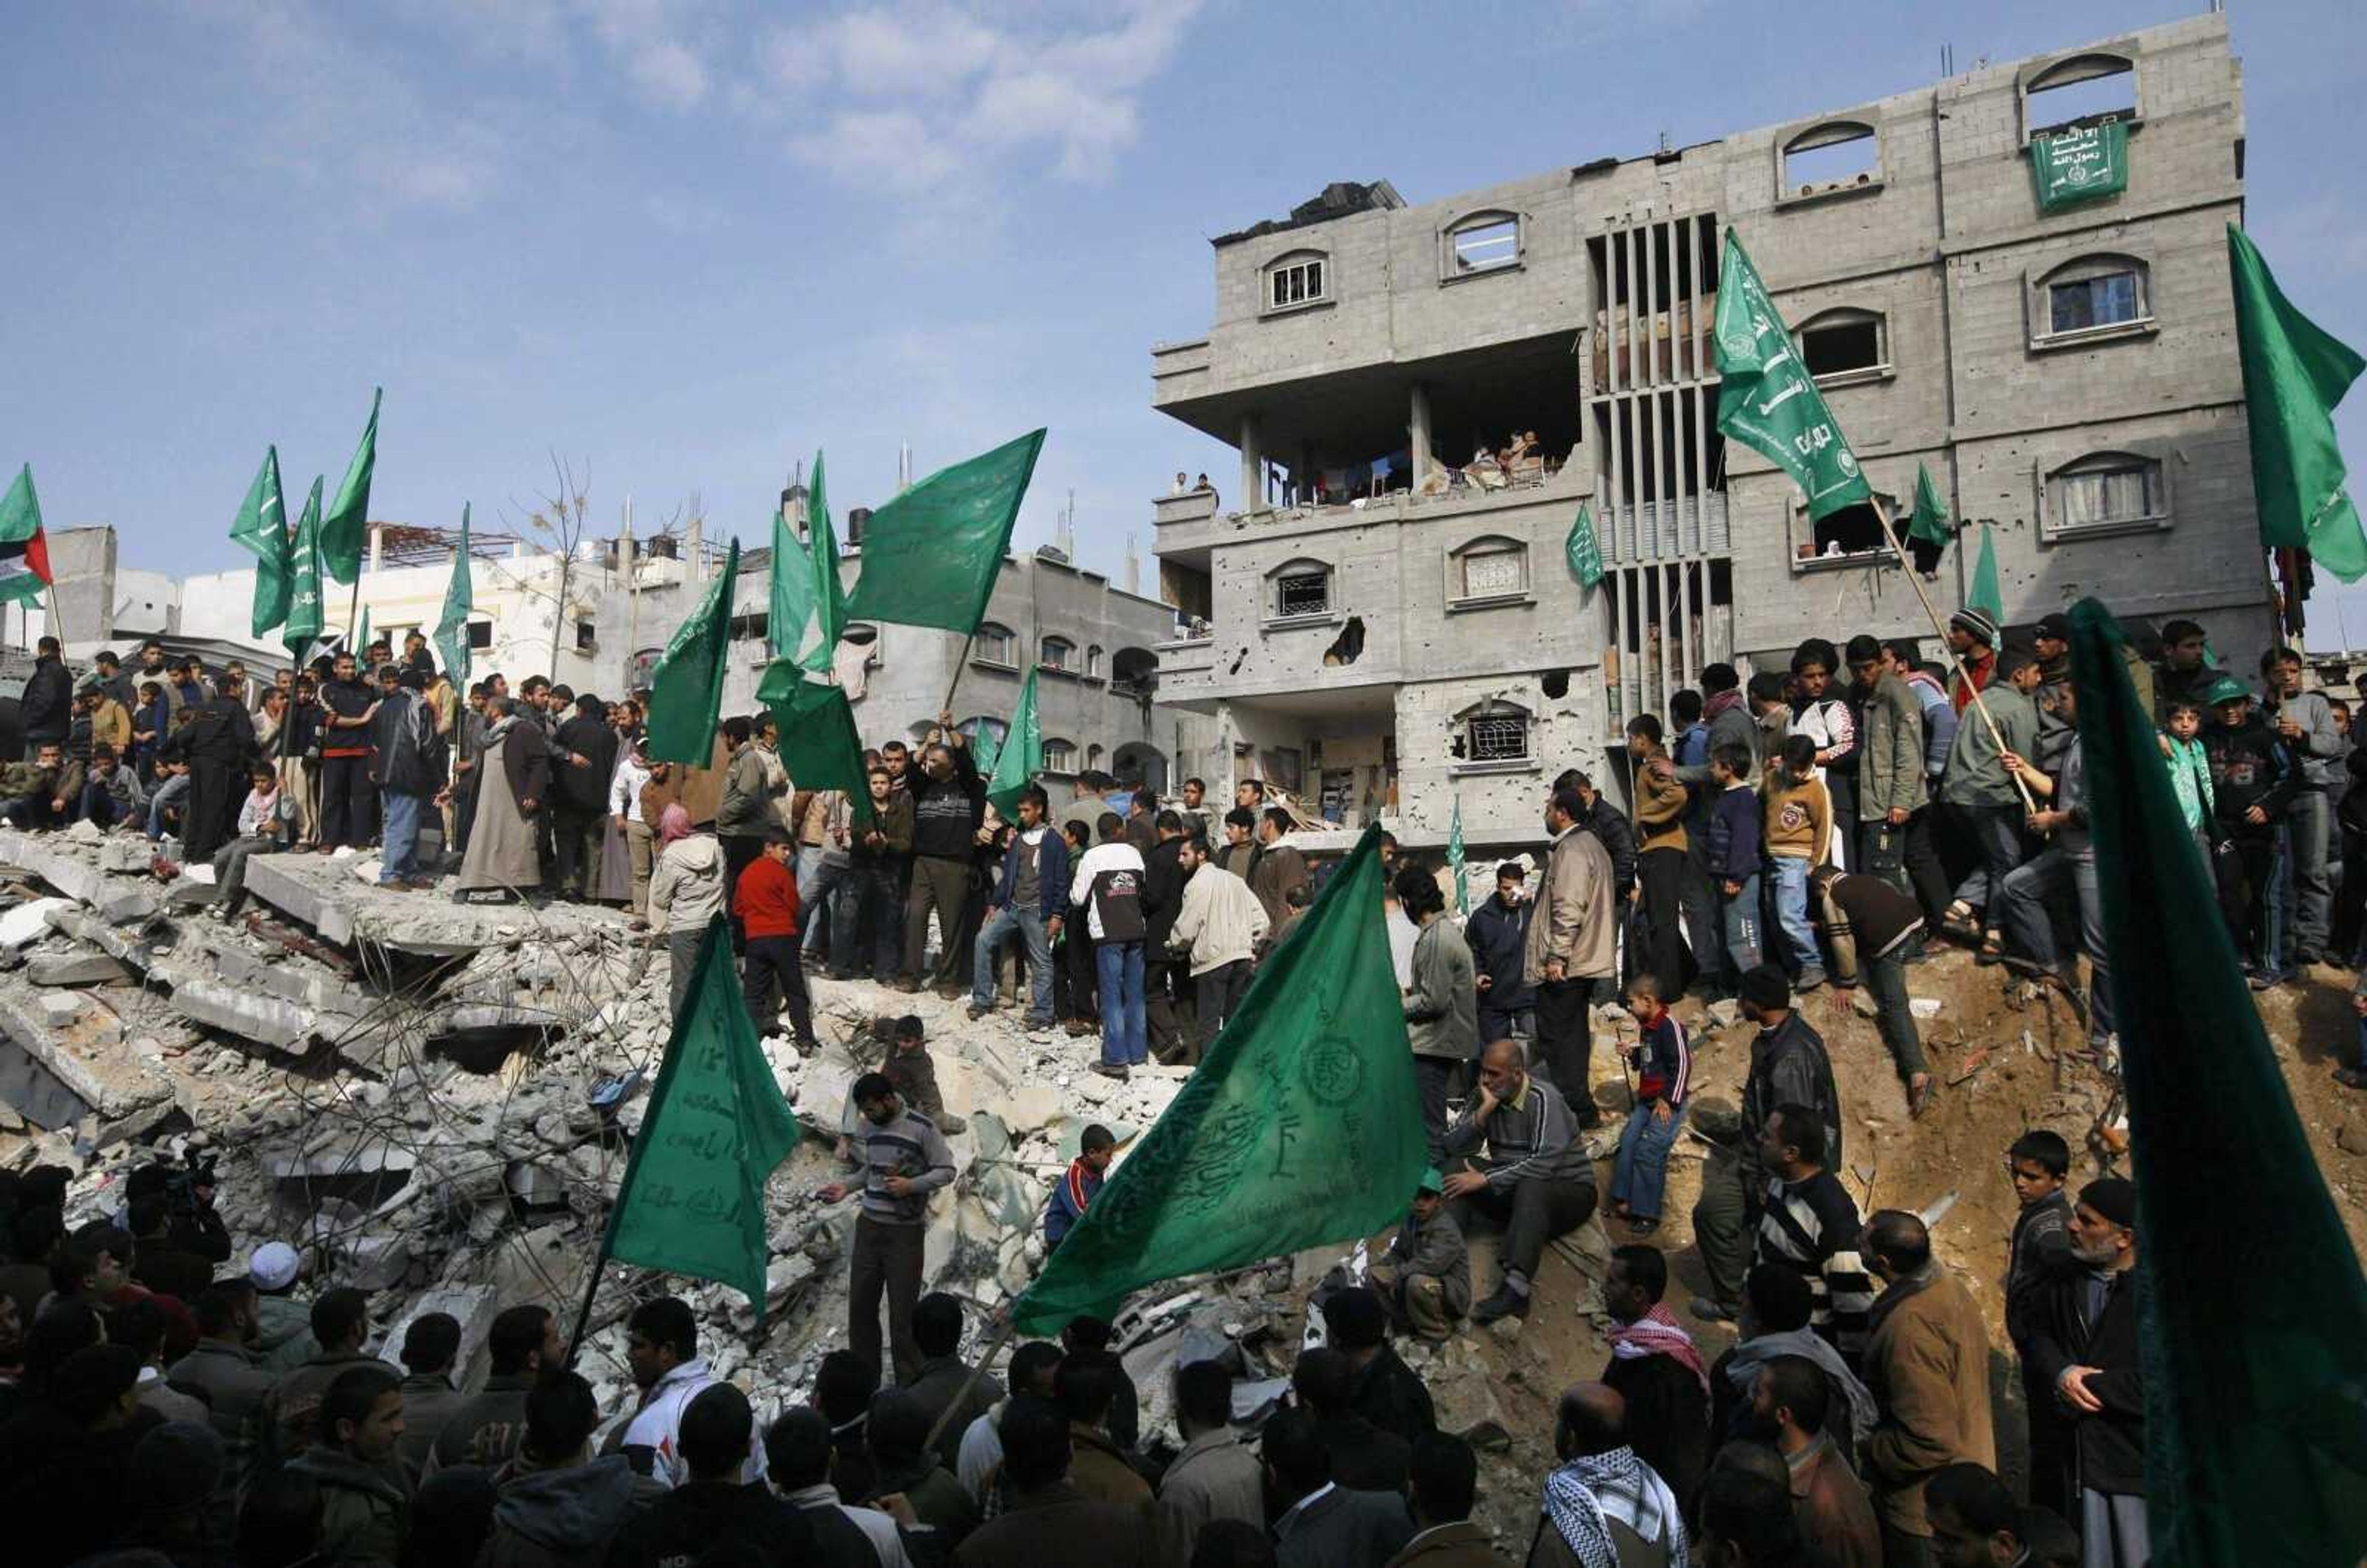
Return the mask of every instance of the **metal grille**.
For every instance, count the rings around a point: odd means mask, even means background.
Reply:
[[[1514,715],[1477,716],[1469,720],[1469,752],[1471,761],[1523,761],[1528,758],[1528,718]]]
[[[1477,552],[1463,558],[1464,578],[1463,590],[1465,598],[1519,592],[1525,588],[1525,552],[1518,549]]]
[[[1279,579],[1277,614],[1283,616],[1323,614],[1329,611],[1328,573],[1317,572],[1286,576]]]

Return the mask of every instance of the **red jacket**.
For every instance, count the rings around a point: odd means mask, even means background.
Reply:
[[[794,937],[800,933],[800,910],[795,879],[788,867],[767,855],[761,855],[742,871],[736,886],[733,911],[741,919],[749,938]]]

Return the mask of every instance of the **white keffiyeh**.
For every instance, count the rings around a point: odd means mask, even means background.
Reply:
[[[1617,1568],[1617,1551],[1607,1523],[1614,1519],[1630,1527],[1648,1543],[1666,1543],[1670,1568],[1687,1568],[1687,1543],[1676,1501],[1663,1481],[1628,1447],[1572,1460],[1551,1474],[1545,1486],[1544,1513],[1585,1568]]]

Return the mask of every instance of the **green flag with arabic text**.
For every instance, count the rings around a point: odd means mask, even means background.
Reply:
[[[433,638],[443,659],[445,672],[455,685],[465,688],[471,671],[471,653],[467,632],[468,620],[473,610],[472,571],[470,547],[470,509],[464,502],[463,520],[447,588]]]
[[[1906,531],[1906,536],[1943,547],[1950,540],[1949,515],[1927,466],[1919,462],[1912,510]]]
[[[986,787],[986,796],[1005,821],[1015,822],[1018,798],[1043,766],[1043,742],[1037,703],[1037,669],[1031,667],[1004,737],[996,754]]]
[[[1566,558],[1571,571],[1584,588],[1591,590],[1599,585],[1604,576],[1603,564],[1597,536],[1588,503],[1582,501],[1566,540]]]
[[[1048,1336],[1080,1314],[1111,1318],[1127,1293],[1156,1281],[1226,1269],[1372,1234],[1401,1218],[1428,1160],[1423,1124],[1380,898],[1379,824],[1369,827],[1290,936],[1258,967],[1247,996],[1168,1109],[1107,1180],[1013,1310],[1022,1332]]]
[[[762,1314],[766,1296],[769,1227],[764,1196],[767,1179],[797,1144],[800,1134],[746,1011],[723,918],[712,919],[701,942],[691,985],[672,1032],[610,1216],[603,1254],[615,1260],[731,1286],[745,1294]]]
[[[1811,521],[1871,499],[1871,489],[1838,424],[1796,350],[1782,317],[1733,229],[1727,229],[1714,327],[1715,356],[1720,378],[1716,425],[1721,434],[1751,447],[1789,474],[1806,497]]]
[[[845,692],[837,685],[806,677],[792,660],[783,658],[772,660],[759,684],[758,698],[776,720],[780,761],[798,788],[845,791],[855,821],[868,821],[873,815],[861,741]]]
[[[288,613],[281,629],[282,643],[289,649],[292,659],[300,662],[308,650],[323,635],[323,570],[320,532],[324,479],[316,475],[289,547],[289,594]]]

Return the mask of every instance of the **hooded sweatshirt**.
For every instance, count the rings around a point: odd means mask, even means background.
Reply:
[[[711,835],[697,834],[676,840],[665,848],[651,876],[649,900],[650,922],[654,931],[702,931],[722,907],[724,864],[719,840]]]
[[[636,1502],[637,1480],[629,1459],[615,1453],[584,1464],[548,1470],[512,1469],[506,1472],[494,1510],[494,1529],[478,1568],[558,1568],[561,1565],[595,1561],[605,1555],[607,1544],[631,1515]]]

